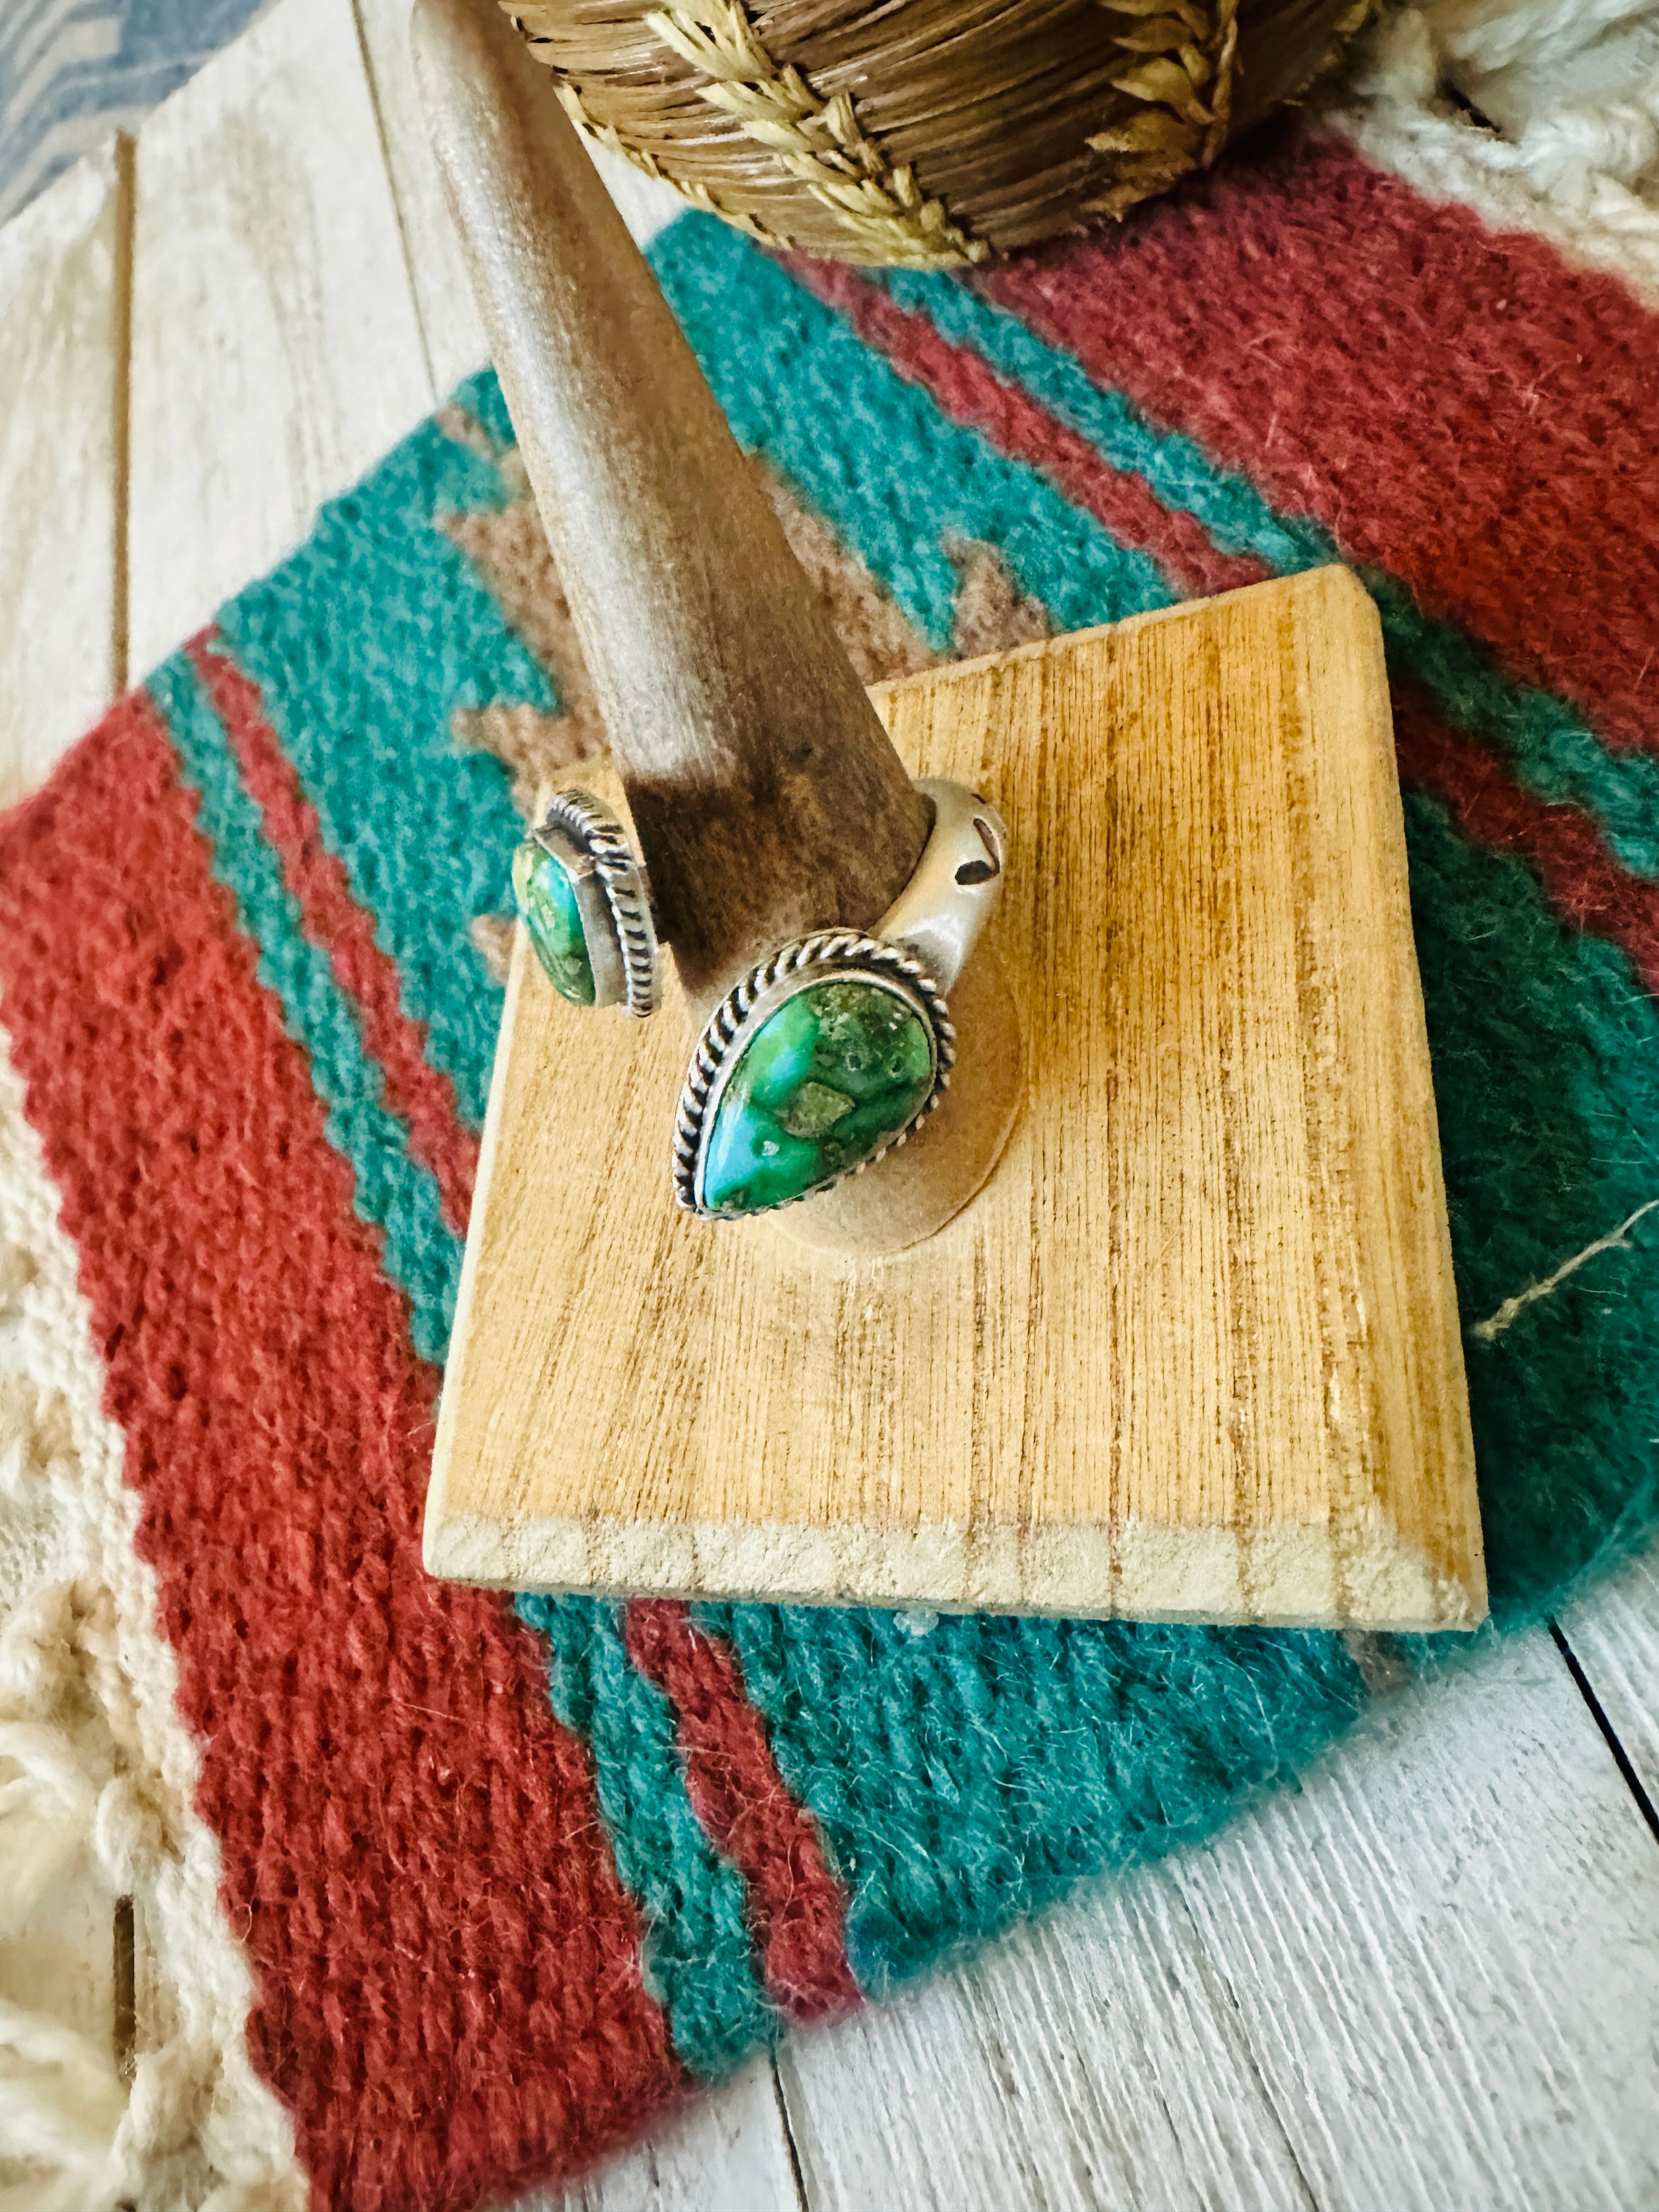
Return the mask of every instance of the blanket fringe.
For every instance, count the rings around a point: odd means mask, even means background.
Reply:
[[[1530,4],[1494,5],[1492,0],[1424,0],[1424,5],[1386,5],[1373,28],[1333,118],[1368,156],[1432,198],[1463,201],[1496,227],[1536,228],[1572,258],[1621,275],[1643,298],[1659,301],[1659,0],[1530,0]]]
[[[101,1382],[69,1245],[13,1070],[0,1056],[0,1513],[34,1546],[39,1568],[0,1631],[0,1952],[64,1883],[92,1875],[109,1898],[131,1897],[145,1933],[150,2003],[127,2079],[110,2043],[78,2033],[40,2007],[0,1999],[0,2212],[301,2212],[308,2196],[286,2114],[252,2069],[244,2030],[254,1990],[250,1966],[220,1911],[218,1846],[194,1811],[197,1751],[176,1711],[173,1656],[155,1626],[154,1581],[135,1551],[137,1503],[121,1479],[121,1436],[101,1412]]]

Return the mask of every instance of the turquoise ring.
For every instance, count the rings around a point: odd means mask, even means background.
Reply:
[[[645,872],[617,817],[591,793],[574,788],[556,793],[543,821],[515,852],[512,878],[517,906],[543,969],[559,994],[574,1005],[620,1006],[641,1018],[655,1011],[660,1000],[660,963]]]
[[[902,1144],[943,1097],[955,1060],[955,1036],[945,996],[969,957],[1000,890],[1007,831],[999,815],[975,793],[942,780],[923,780],[918,787],[933,805],[934,826],[914,877],[874,931],[820,929],[781,947],[742,977],[714,1012],[696,1045],[681,1096],[674,1139],[674,1185],[680,1206],[706,1218],[731,1218],[776,1209],[823,1192]]]

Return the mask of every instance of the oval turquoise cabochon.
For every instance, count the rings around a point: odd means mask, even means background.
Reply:
[[[556,989],[569,1001],[589,1006],[596,1002],[595,980],[574,888],[559,860],[535,840],[525,840],[515,851],[512,878],[518,907],[540,962]]]
[[[704,1142],[699,1197],[706,1211],[738,1214],[777,1206],[836,1178],[889,1143],[918,1114],[933,1086],[935,1058],[932,1030],[907,999],[892,988],[860,976],[817,981],[797,992],[753,1030],[726,1083]]]

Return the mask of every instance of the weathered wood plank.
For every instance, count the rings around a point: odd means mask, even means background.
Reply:
[[[1210,1846],[1070,1905],[894,2007],[785,2046],[780,2065],[812,2212],[1006,2212],[1006,2206],[1244,2207],[1319,2212],[1516,2212],[1530,2203],[1608,2207],[1651,2202],[1659,2185],[1659,1855],[1542,1631],[1395,1699],[1300,1791],[1281,1791]]]
[[[1546,1632],[1519,1636],[1390,1707],[1304,1793],[1285,1793],[1174,1873],[1248,2037],[1254,2061],[1319,2206],[1388,2204],[1393,2212],[1480,2211],[1539,2203],[1610,2208],[1655,2202],[1659,2188],[1659,1852]]]
[[[121,355],[123,196],[114,156],[76,165],[0,233],[0,807],[32,789],[118,689],[125,672],[118,581],[121,507],[117,471]]]
[[[149,668],[303,536],[321,501],[343,489],[432,406],[433,394],[350,0],[286,0],[147,120],[137,139],[131,392],[131,656],[136,672]]]
[[[1562,1612],[1558,1625],[1602,1714],[1652,1808],[1659,1805],[1659,1545],[1650,1545],[1601,1585],[1587,1592]]]
[[[1047,1917],[896,2002],[782,2047],[778,2069],[812,2212],[1005,2212],[1009,2206],[1142,2208],[1142,2212],[1207,2212],[1207,2208],[1297,2203],[1295,2163],[1252,2070],[1243,2038],[1176,1892],[1165,1875],[1135,1875]]]
[[[489,350],[459,245],[445,204],[415,80],[410,35],[410,0],[356,0],[383,144],[434,387],[441,398],[487,360]]]

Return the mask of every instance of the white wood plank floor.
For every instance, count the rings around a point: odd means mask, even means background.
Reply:
[[[757,2061],[576,2189],[522,2212],[847,2212],[1304,2208],[1327,2212],[1564,2212],[1659,2203],[1659,1549],[1537,1632],[1390,1700],[1301,1790],[1280,1792],[1206,1849],[1100,1888],[904,1998]],[[70,173],[0,237],[0,802],[32,787],[99,708],[302,534],[319,502],[347,485],[481,359],[483,344],[426,153],[396,0],[285,0],[106,160]],[[0,1955],[0,1993],[33,2002],[51,1985],[77,2026],[112,2016],[109,1899],[89,1884]],[[52,1539],[32,1528],[0,1544],[0,1601]],[[662,220],[653,191],[617,164],[617,191],[639,234]]]

